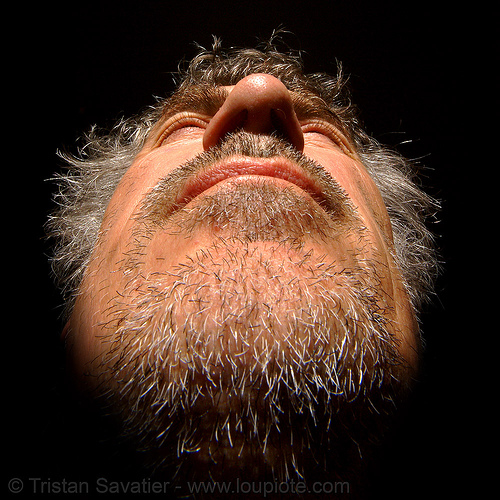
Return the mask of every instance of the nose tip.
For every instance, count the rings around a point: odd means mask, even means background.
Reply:
[[[283,83],[272,75],[264,74],[252,74],[239,81],[231,90],[225,102],[210,121],[203,138],[203,145],[205,150],[214,146],[229,132],[239,129],[255,134],[270,134],[276,131],[285,138],[293,147],[302,152],[304,145],[303,133],[296,115],[290,93]]]

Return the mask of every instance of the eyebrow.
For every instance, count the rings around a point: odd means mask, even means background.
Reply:
[[[179,113],[188,111],[195,112],[209,116],[214,116],[227,99],[229,93],[225,88],[204,84],[194,84],[183,90],[175,93],[166,101],[162,116],[162,120],[167,120]]]
[[[306,90],[296,92],[291,92],[293,106],[298,119],[300,121],[315,119],[320,119],[330,123],[344,132],[346,131],[341,119],[331,106],[328,105],[326,101],[316,94]]]

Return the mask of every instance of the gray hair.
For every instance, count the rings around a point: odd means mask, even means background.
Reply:
[[[346,81],[339,66],[337,75],[333,77],[322,73],[304,74],[300,54],[290,51],[284,53],[277,50],[272,40],[260,49],[231,49],[223,52],[220,42],[216,40],[211,50],[203,50],[183,69],[179,70],[177,91],[168,99],[158,101],[139,116],[121,120],[107,133],[94,127],[84,136],[85,144],[75,155],[58,152],[67,164],[65,173],[55,175],[58,190],[54,197],[58,207],[50,216],[46,226],[48,236],[56,241],[52,259],[52,270],[66,302],[66,314],[70,313],[81,281],[97,239],[105,210],[120,180],[142,147],[153,126],[178,95],[188,92],[190,85],[204,83],[210,85],[233,85],[251,73],[268,73],[280,79],[290,90],[305,91],[320,98],[338,119],[339,124],[354,144],[358,154],[380,191],[389,214],[394,236],[395,258],[401,270],[413,307],[417,313],[432,293],[439,267],[432,235],[425,222],[438,208],[437,202],[421,190],[416,181],[416,172],[413,165],[399,154],[381,145],[362,130],[345,85]]]

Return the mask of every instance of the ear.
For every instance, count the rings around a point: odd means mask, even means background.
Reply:
[[[68,320],[63,329],[61,333],[61,340],[64,341],[65,341],[68,334],[70,330],[70,320]]]

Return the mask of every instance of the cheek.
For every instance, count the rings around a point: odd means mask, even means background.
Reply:
[[[380,275],[384,289],[390,298],[390,306],[394,308],[394,321],[399,325],[398,334],[402,343],[401,350],[403,355],[412,366],[416,366],[416,355],[418,343],[416,337],[417,328],[414,315],[409,302],[408,296],[402,282],[401,274],[391,255],[394,251],[391,222],[381,195],[375,184],[362,164],[339,152],[310,147],[305,149],[304,153],[324,167],[341,186],[346,192],[362,218],[368,230],[376,252],[372,257],[383,265],[385,272],[381,269]]]
[[[85,391],[94,388],[93,382],[97,383],[98,367],[101,358],[104,352],[104,344],[101,340],[109,333],[101,327],[102,321],[100,313],[101,308],[100,300],[95,298],[95,294],[89,293],[88,287],[84,284],[81,289],[70,319],[68,331],[65,341],[66,347],[68,372],[79,388]]]
[[[304,153],[324,167],[340,185],[348,195],[364,220],[367,226],[380,236],[382,240],[390,246],[392,245],[392,229],[389,217],[381,195],[374,182],[362,164],[358,161],[345,155],[342,151],[313,147],[306,147]]]
[[[81,292],[72,315],[67,341],[73,365],[80,374],[90,369],[94,359],[98,359],[101,353],[102,343],[98,340],[103,333],[99,326],[107,320],[101,311],[107,311],[110,294],[120,286],[116,281],[119,275],[117,271],[127,249],[126,244],[135,212],[140,206],[145,195],[162,179],[183,163],[203,150],[200,142],[199,146],[158,148],[148,152],[141,152],[120,181],[108,205],[102,222],[98,241],[82,284]]]
[[[134,162],[124,175],[117,187],[106,210],[101,227],[101,232],[106,234],[106,239],[112,241],[118,241],[121,233],[126,225],[140,205],[146,194],[162,179],[170,174],[173,170],[203,151],[201,141],[194,141],[188,144],[164,147],[139,153]]]
[[[311,146],[304,148],[304,154],[320,164],[341,186],[347,193],[354,203],[361,205],[361,193],[367,189],[366,182],[370,179],[364,167],[358,162],[336,149],[322,148]]]
[[[175,168],[203,152],[203,147],[201,139],[195,139],[197,140],[178,141],[173,144],[167,145],[150,150],[146,150],[140,153],[129,170],[137,170],[142,175],[146,173],[149,177],[160,178],[172,172]]]
[[[162,179],[170,174],[177,168],[198,154],[203,151],[200,140],[188,146],[185,145],[169,146],[158,148],[146,153],[139,154],[135,161],[125,174],[117,189],[113,198],[125,200],[131,195],[142,199],[144,195]]]

